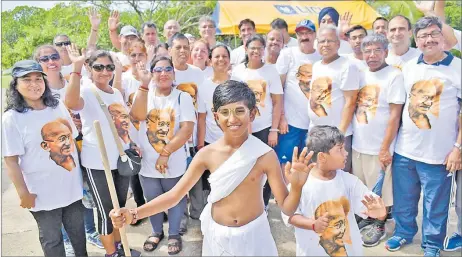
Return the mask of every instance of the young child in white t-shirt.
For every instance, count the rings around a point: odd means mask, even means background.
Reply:
[[[314,152],[311,160],[317,165],[312,169],[306,182],[302,189],[302,193],[298,209],[295,214],[288,219],[289,224],[295,226],[296,250],[296,256],[363,256],[361,235],[355,220],[354,213],[363,217],[381,218],[387,215],[383,200],[374,194],[356,177],[342,170],[345,166],[348,154],[344,147],[344,135],[334,126],[315,126],[310,131],[307,142],[307,148]]]

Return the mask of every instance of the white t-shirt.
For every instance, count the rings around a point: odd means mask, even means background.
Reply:
[[[335,253],[339,256],[363,256],[363,249],[361,235],[355,219],[355,214],[364,218],[366,217],[361,213],[367,209],[361,202],[365,195],[374,195],[357,177],[341,170],[337,170],[335,178],[328,181],[321,180],[310,175],[302,189],[299,207],[296,213],[308,218],[312,218],[316,219],[328,211],[329,215],[329,227],[320,235],[312,230],[308,230],[295,227],[296,249],[296,256],[334,256]],[[333,245],[337,246],[340,252],[328,253],[324,247],[331,249]],[[324,243],[319,240],[321,235],[328,242]],[[326,243],[331,247],[326,247]]]
[[[340,39],[340,47],[338,51],[339,56],[340,55],[344,55],[353,53],[353,51],[350,44],[347,41]],[[314,48],[317,49],[317,39],[315,39],[314,44]]]
[[[237,48],[233,50],[232,49],[230,60],[230,62],[233,67],[238,65],[242,63],[245,59],[245,54],[246,54],[244,45],[242,45]]]
[[[193,65],[188,64],[188,68],[186,70],[182,71],[175,69],[175,81],[177,85],[176,89],[186,92],[192,97],[193,101],[194,109],[197,111],[198,106],[197,101],[197,95],[200,90],[200,86],[204,80],[204,72],[199,68]],[[195,146],[197,146],[197,124],[195,124],[193,133],[192,137],[193,141],[191,143]],[[194,91],[194,95],[190,94]]]
[[[82,199],[82,177],[74,138],[78,137],[78,132],[64,104],[60,101],[58,107],[54,108],[48,107],[42,110],[30,110],[24,113],[19,113],[14,110],[10,110],[4,113],[2,119],[2,156],[18,156],[20,168],[29,192],[37,195],[35,206],[31,211],[51,210],[63,207]],[[64,164],[63,159],[67,159]]]
[[[204,76],[204,80],[212,77],[214,73],[213,70],[214,69],[210,66],[207,66],[203,71]]]
[[[348,60],[352,62],[357,67],[359,71],[363,72],[369,69],[369,68],[365,60],[361,60],[357,59],[354,55],[354,53],[344,55],[344,57],[348,58]]]
[[[246,67],[244,63],[242,63],[234,68],[232,72],[232,77],[236,79],[247,83],[255,94],[257,103],[256,106],[258,109],[255,119],[252,123],[252,134],[272,126],[272,121],[273,105],[271,95],[274,94],[278,94],[282,95],[283,91],[280,78],[274,65],[268,64],[264,64],[260,69],[251,69]]]
[[[206,113],[206,125],[205,142],[209,143],[213,143],[223,136],[223,132],[217,124],[213,112],[213,94],[215,90],[218,85],[212,81],[212,78],[207,78],[201,86],[201,90],[199,91],[198,102],[198,113]]]
[[[457,42],[455,46],[452,48],[460,51],[462,51],[462,38],[461,40],[462,35],[460,34],[462,34],[460,30],[454,29],[452,30],[454,30],[454,34],[457,40]]]
[[[298,40],[292,37],[290,37],[288,42],[285,46],[284,44],[285,49],[287,47],[291,47],[298,46]]]
[[[66,88],[68,84],[68,83],[65,79],[64,81],[65,85],[60,89],[54,89],[50,87],[50,89],[53,95],[57,98],[63,101],[64,102],[66,92]]]
[[[70,72],[71,73],[73,69],[72,70],[73,65],[71,64],[69,65],[63,65],[61,68],[61,72],[62,76],[66,79],[64,80],[69,80],[70,76]],[[86,69],[83,66],[82,70]]]
[[[308,106],[308,112],[310,120],[311,120],[310,127],[311,128],[317,125],[329,125],[338,127],[340,125],[342,118],[342,113],[345,103],[344,91],[358,90],[360,86],[361,74],[355,65],[350,62],[347,58],[340,56],[338,59],[326,65],[321,63],[321,61],[316,62],[313,66],[313,76],[310,88],[311,89],[310,102]],[[350,123],[344,136],[352,135],[352,127]]]
[[[148,102],[148,113],[146,121],[140,121],[139,139],[140,145],[143,155],[140,174],[145,177],[160,178],[175,178],[183,175],[186,170],[186,162],[187,154],[184,145],[170,155],[168,162],[168,171],[164,176],[155,169],[156,162],[164,146],[169,143],[180,129],[180,123],[189,121],[196,123],[196,117],[191,97],[186,93],[173,89],[170,95],[165,97],[155,96],[155,86],[149,85]]]
[[[393,66],[402,70],[404,65],[409,61],[414,58],[418,57],[421,53],[419,49],[409,47],[409,49],[406,53],[401,56],[396,55],[391,52],[391,48],[388,52],[388,55],[386,59],[385,59],[388,65]]]
[[[312,67],[315,62],[321,60],[321,56],[316,51],[312,54],[305,54],[301,52],[298,46],[296,47],[290,47],[282,50],[276,63],[276,67],[280,75],[287,75],[284,87],[284,113],[289,125],[302,129],[308,129],[310,121],[306,107],[309,105],[309,95],[310,90],[309,85],[311,81],[312,73]]]
[[[119,152],[108,120],[91,88],[94,84],[82,86],[80,94],[84,101],[84,106],[82,110],[78,111],[81,117],[82,125],[83,142],[81,155],[82,165],[87,168],[100,170],[104,170],[98,145],[98,141],[94,125],[94,120],[99,120],[108,157],[110,169],[117,169],[117,161],[119,157]],[[130,121],[128,109],[119,90],[113,88],[114,93],[110,94],[103,91],[97,88],[96,90],[109,110],[109,111],[119,115],[112,118],[116,120],[115,124],[124,150],[129,149],[129,143],[135,139],[136,135],[133,125]]]
[[[122,77],[121,86],[124,91],[123,97],[126,104],[129,107],[133,104],[134,96],[141,84],[141,81],[136,80],[131,71],[130,72],[126,72],[122,74]]]
[[[403,109],[402,124],[398,135],[395,152],[401,155],[414,160],[430,164],[442,164],[452,149],[457,137],[459,113],[460,108],[458,101],[461,97],[461,60],[454,56],[449,66],[443,64],[437,65],[429,65],[422,63],[417,63],[418,58],[411,60],[403,69],[405,87],[408,98]],[[414,113],[417,117],[415,121],[411,118],[410,113]],[[446,58],[452,58],[451,54]],[[446,59],[441,62],[448,61]]]
[[[392,66],[388,66],[376,72],[366,71],[364,74],[364,85],[362,85],[358,95],[357,106],[353,120],[353,137],[352,148],[361,153],[371,155],[378,155],[384,138],[387,127],[390,114],[390,104],[404,104],[406,100],[406,93],[404,87],[404,81],[403,76],[400,70]],[[390,154],[393,154],[395,140],[393,140],[390,146]]]

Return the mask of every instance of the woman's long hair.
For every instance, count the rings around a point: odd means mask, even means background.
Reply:
[[[257,34],[255,34],[246,42],[245,46],[248,50],[248,48],[251,42],[255,41],[259,41],[263,46],[264,47],[266,46],[265,39],[261,36]],[[248,65],[249,60],[247,52],[245,53],[245,57],[244,64],[245,62],[245,67],[249,66]]]
[[[5,112],[11,109],[16,111],[20,113],[24,113],[33,108],[28,105],[24,98],[20,93],[17,88],[18,78],[14,78],[10,83],[9,87],[6,94],[7,105],[5,109]],[[55,108],[58,106],[59,102],[57,98],[55,98],[50,89],[46,77],[42,75],[44,80],[45,86],[45,90],[43,94],[40,99],[42,100],[45,106]]]

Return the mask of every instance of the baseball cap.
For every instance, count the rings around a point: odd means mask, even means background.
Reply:
[[[26,75],[33,72],[39,72],[43,74],[43,75],[47,75],[43,72],[41,65],[37,62],[33,60],[24,60],[15,63],[12,69],[12,76],[16,78],[25,76]]]
[[[120,32],[120,35],[124,36],[128,36],[133,35],[138,37],[138,33],[136,29],[133,26],[127,25],[123,27],[122,28]]]
[[[316,28],[314,23],[311,21],[307,19],[300,21],[296,26],[295,32],[297,32],[303,29],[304,28],[308,29],[314,32],[316,32]]]

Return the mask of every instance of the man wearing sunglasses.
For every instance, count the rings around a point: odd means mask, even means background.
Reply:
[[[69,75],[72,70],[72,63],[69,57],[69,55],[66,48],[67,46],[71,45],[71,43],[70,39],[67,35],[63,34],[58,34],[53,40],[53,44],[57,50],[61,59],[62,64],[61,73],[67,80]]]

